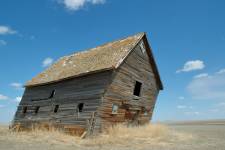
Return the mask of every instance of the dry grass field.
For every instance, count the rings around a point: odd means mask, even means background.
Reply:
[[[0,126],[0,150],[75,150],[96,150],[100,149],[105,150],[133,150],[131,149],[140,150],[188,150],[192,149],[197,150],[225,150],[225,125],[202,125],[204,124],[198,125],[199,124],[191,125],[171,125],[167,126],[154,124],[156,125],[148,125],[141,127],[126,127],[122,125],[119,125],[113,128],[110,128],[107,132],[103,133],[97,137],[93,138],[83,139],[65,134],[55,130],[49,131],[37,130],[35,129],[31,132],[20,132],[18,133],[9,131],[7,126]]]

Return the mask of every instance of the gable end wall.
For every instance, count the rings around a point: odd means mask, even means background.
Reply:
[[[121,65],[114,73],[111,83],[108,87],[104,95],[103,102],[101,106],[98,110],[100,115],[103,128],[113,123],[128,122],[137,122],[141,124],[149,122],[151,119],[154,108],[159,91],[157,84],[155,75],[151,66],[147,52],[143,53],[142,52],[139,44],[142,42],[141,40]],[[137,80],[142,83],[141,95],[138,100],[135,100],[135,96],[133,94],[134,87]],[[119,107],[118,113],[115,115],[112,114],[112,105],[116,103]]]

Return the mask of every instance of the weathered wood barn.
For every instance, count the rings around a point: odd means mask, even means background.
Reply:
[[[25,91],[14,118],[13,123],[14,126],[19,124],[21,127],[28,128],[37,123],[48,123],[59,126],[65,129],[69,129],[85,130],[91,133],[97,133],[109,126],[117,123],[140,124],[148,123],[151,119],[153,111],[159,91],[163,89],[163,87],[153,55],[145,33],[141,33],[128,37],[124,39],[105,44],[89,50],[76,53],[61,58],[47,69],[26,83],[25,87]]]

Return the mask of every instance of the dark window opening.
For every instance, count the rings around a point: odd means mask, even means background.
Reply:
[[[59,108],[59,105],[55,105],[54,112],[55,113],[57,113]]]
[[[50,95],[49,98],[53,98],[55,94],[55,90],[53,90]]]
[[[24,106],[22,112],[23,114],[27,113],[27,106]]]
[[[36,106],[35,109],[35,114],[37,114],[39,112],[40,106]]]
[[[141,82],[136,81],[133,93],[133,95],[137,96],[141,96],[140,95],[142,84]]]
[[[78,112],[82,112],[83,111],[84,103],[79,103],[77,107],[78,111]]]

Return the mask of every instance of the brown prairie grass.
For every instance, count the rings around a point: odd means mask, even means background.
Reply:
[[[3,139],[6,140],[10,141],[24,143],[37,143],[56,144],[64,144],[73,145],[77,138],[78,139],[80,138],[76,137],[66,134],[61,131],[57,129],[52,127],[47,129],[38,127],[39,128],[33,127],[32,128],[32,129],[28,131],[21,131],[17,132],[5,129],[7,128],[5,127],[0,127],[0,141],[2,137]]]
[[[148,125],[132,127],[128,127],[124,125],[118,125],[110,128],[98,136],[94,138],[90,139],[87,139],[83,141],[84,144],[91,145],[93,146],[98,145],[100,146],[109,144],[112,145],[120,145],[125,146],[134,145],[138,146],[147,144],[148,145],[164,145],[172,143],[176,141],[176,142],[189,140],[193,138],[192,135],[184,133],[178,133],[168,127],[164,125],[156,124],[148,124]]]
[[[16,142],[29,143],[36,143],[55,144],[60,145],[58,144],[69,145],[79,147],[100,147],[109,145],[120,146],[128,146],[132,143],[133,146],[148,145],[166,145],[170,144],[174,142],[185,141],[192,139],[192,135],[183,133],[178,133],[168,127],[164,125],[155,124],[151,124],[142,126],[133,127],[129,127],[120,124],[109,128],[102,133],[94,137],[91,137],[84,139],[66,134],[59,130],[54,128],[51,128],[47,130],[42,128],[34,128],[30,131],[17,132],[13,132],[4,128],[0,127],[0,140],[2,138]]]

